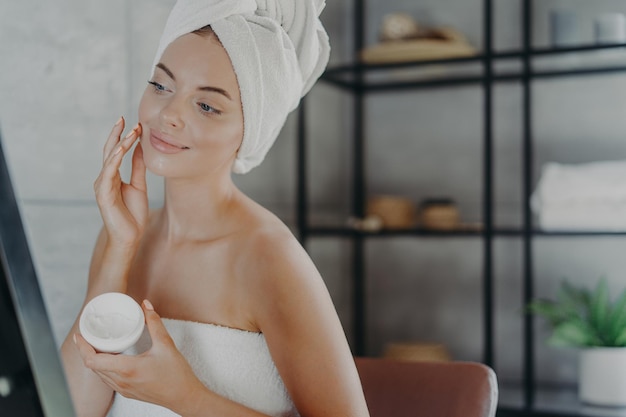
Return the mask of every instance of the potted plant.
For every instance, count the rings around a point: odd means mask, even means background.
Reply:
[[[532,302],[528,307],[531,313],[545,318],[552,330],[551,335],[548,339],[548,344],[554,346],[579,348],[579,398],[584,402],[597,405],[610,406],[626,406],[626,288],[615,300],[611,299],[607,282],[603,277],[593,290],[574,286],[566,281],[562,283],[556,300],[539,299]]]

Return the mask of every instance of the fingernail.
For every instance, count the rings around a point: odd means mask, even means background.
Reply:
[[[120,117],[115,124],[115,126],[117,126],[121,124],[123,120],[123,117]]]
[[[146,298],[143,302],[145,307],[149,310],[154,311],[154,308],[152,304]]]

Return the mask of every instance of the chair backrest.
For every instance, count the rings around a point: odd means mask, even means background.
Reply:
[[[480,363],[468,362],[423,362],[403,361],[380,358],[368,358],[356,357],[355,361],[361,380],[371,417],[495,417],[498,394],[496,375],[492,369]]]

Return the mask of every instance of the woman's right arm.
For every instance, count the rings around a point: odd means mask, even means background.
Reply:
[[[69,387],[74,405],[78,416],[83,417],[101,417],[106,415],[113,397],[113,390],[106,385],[94,372],[85,367],[73,340],[74,335],[79,332],[77,317],[61,348],[61,353]],[[101,279],[104,272],[103,265],[118,265],[121,270],[122,265],[112,260],[116,257],[111,249],[107,249],[107,240],[106,231],[102,228],[96,243],[92,258],[86,296],[81,311],[89,300],[102,293],[114,291],[122,292],[126,290],[124,280],[111,280]],[[113,275],[113,270],[105,273]]]
[[[108,292],[127,292],[128,274],[147,221],[148,209],[144,167],[141,145],[137,145],[133,154],[131,179],[129,184],[122,182],[119,171],[122,159],[142,132],[140,127],[134,128],[127,137],[119,140],[125,122],[121,119],[113,128],[104,148],[103,167],[94,185],[96,197],[104,225],[97,239],[91,261],[86,296],[78,317],[86,303],[98,295]],[[61,354],[74,406],[79,417],[104,417],[108,411],[113,397],[113,390],[103,383],[99,376],[85,366],[74,342],[74,335],[79,332],[77,318],[61,347]]]

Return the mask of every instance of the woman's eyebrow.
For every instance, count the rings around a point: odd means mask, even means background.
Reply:
[[[166,67],[163,63],[159,63],[155,66],[158,68],[162,69],[171,79],[175,81],[176,80],[174,75],[170,69]]]
[[[232,100],[232,98],[228,92],[223,89],[218,87],[208,86],[198,87],[198,90],[211,92],[215,92],[221,94],[230,100]],[[164,71],[172,80],[176,81],[175,77],[171,70],[165,65],[163,63],[159,63],[155,66]]]
[[[215,92],[221,94],[230,100],[232,100],[231,96],[229,95],[227,91],[218,87],[206,86],[202,87],[199,87],[198,90],[211,92]]]

